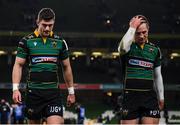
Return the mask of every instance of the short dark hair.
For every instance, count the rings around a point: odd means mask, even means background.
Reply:
[[[55,15],[54,11],[50,8],[43,8],[39,11],[37,19],[40,21],[41,20],[46,20],[47,21],[53,19],[55,20]]]

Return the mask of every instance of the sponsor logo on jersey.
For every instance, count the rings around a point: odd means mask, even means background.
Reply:
[[[37,44],[37,42],[32,43],[34,44],[35,47]]]
[[[35,37],[33,35],[29,35],[28,38],[31,39]]]
[[[24,45],[24,43],[20,41],[19,43],[20,45]]]
[[[54,39],[55,38],[59,39],[60,37],[58,35],[54,35]]]
[[[48,62],[57,62],[57,57],[33,57],[32,60],[33,63]]]
[[[129,64],[134,65],[145,67],[152,68],[153,67],[153,63],[139,60],[135,59],[130,59],[129,62]]]

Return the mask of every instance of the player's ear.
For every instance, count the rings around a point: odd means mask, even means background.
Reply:
[[[36,22],[37,26],[39,26],[39,19],[37,19]]]

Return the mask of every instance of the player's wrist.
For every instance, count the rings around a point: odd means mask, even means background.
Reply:
[[[72,86],[73,87],[68,87],[68,93],[71,94],[75,94],[74,87]]]
[[[135,32],[136,31],[136,27],[130,26],[129,29],[131,32]]]
[[[13,83],[12,87],[12,91],[19,90],[19,83]]]
[[[164,101],[164,96],[162,94],[159,98],[160,101]]]

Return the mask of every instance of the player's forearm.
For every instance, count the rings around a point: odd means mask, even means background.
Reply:
[[[67,86],[68,87],[72,87],[73,85],[73,77],[71,67],[65,67],[64,72],[64,79]]]
[[[22,71],[22,66],[16,63],[15,64],[13,68],[12,77],[13,88],[13,92],[15,90],[18,90],[20,81],[21,81]]]
[[[119,50],[120,54],[127,53],[130,49],[130,47],[133,41],[134,41],[134,37],[136,29],[131,27],[130,27],[126,33],[121,40],[118,47],[118,52]]]
[[[64,78],[66,85],[68,89],[69,94],[74,94],[75,93],[74,90],[73,80],[73,76],[72,71],[70,66],[66,66],[68,67],[64,67]]]
[[[164,88],[163,81],[161,73],[161,66],[160,66],[156,68],[155,67],[154,77],[154,81],[156,89],[157,89],[158,97],[159,100],[164,100]]]

